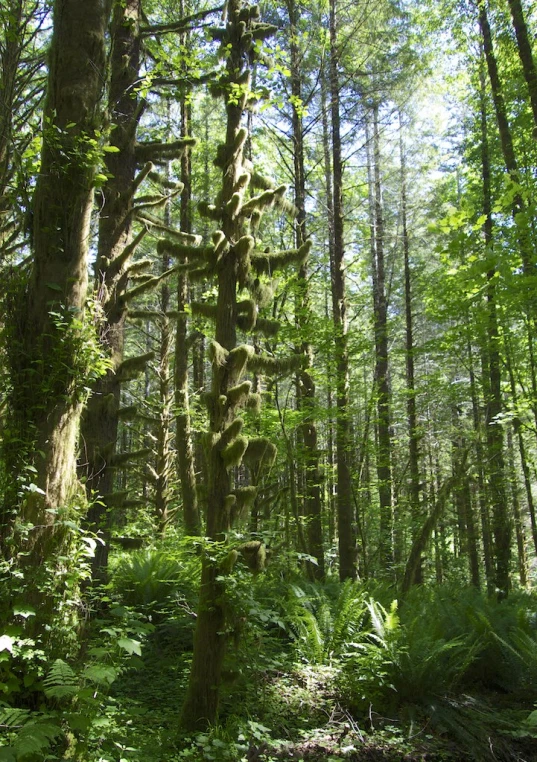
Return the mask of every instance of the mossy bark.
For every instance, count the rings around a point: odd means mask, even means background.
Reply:
[[[88,526],[99,534],[104,544],[98,543],[93,563],[94,577],[101,579],[105,577],[109,550],[111,507],[104,496],[111,495],[114,490],[114,472],[109,463],[115,451],[118,434],[121,380],[117,371],[123,360],[124,334],[127,309],[122,297],[127,288],[129,259],[124,258],[125,249],[131,243],[133,201],[134,195],[133,183],[136,173],[135,140],[139,111],[137,98],[133,96],[133,88],[137,80],[140,61],[140,40],[139,36],[140,0],[129,0],[115,4],[111,30],[112,44],[110,68],[109,116],[114,127],[111,133],[111,143],[118,151],[106,154],[106,169],[110,176],[103,188],[103,203],[100,215],[98,253],[95,265],[95,287],[105,315],[105,321],[101,329],[101,337],[111,363],[111,368],[97,383],[82,420],[82,447],[80,471],[84,474],[88,498],[92,503],[88,516]]]
[[[53,10],[53,33],[49,57],[49,72],[44,117],[42,158],[33,201],[33,262],[29,281],[18,288],[7,330],[12,335],[7,357],[11,379],[7,427],[12,436],[3,438],[2,449],[12,488],[4,497],[6,511],[16,514],[15,549],[23,552],[21,564],[32,571],[26,580],[26,597],[40,608],[34,620],[34,632],[47,620],[47,606],[53,605],[53,588],[40,588],[47,566],[64,543],[66,514],[83,508],[76,471],[76,463],[80,418],[85,395],[86,375],[89,369],[82,350],[87,339],[84,312],[86,298],[88,257],[95,174],[99,160],[97,131],[102,129],[101,97],[105,73],[106,4],[100,0],[56,0]],[[34,486],[21,501],[16,491],[29,487],[30,479]],[[59,583],[53,578],[52,587]]]

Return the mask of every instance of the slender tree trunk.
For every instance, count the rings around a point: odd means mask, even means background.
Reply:
[[[308,359],[309,369],[299,371],[297,375],[297,402],[301,409],[304,420],[300,428],[305,464],[305,514],[307,523],[308,553],[317,560],[317,564],[310,564],[310,574],[317,579],[323,579],[325,573],[322,522],[321,482],[320,475],[317,424],[315,419],[316,399],[315,383],[311,371],[313,360],[313,349],[307,340],[302,343],[301,351]],[[298,22],[299,16],[295,0],[287,0],[290,28],[291,80],[292,95],[296,100],[292,114],[294,173],[295,205],[298,211],[295,228],[295,236],[297,249],[303,244],[307,237],[306,225],[304,147],[302,118],[299,111],[302,98],[300,63],[300,51],[298,41]],[[308,332],[308,320],[310,305],[307,263],[300,266],[298,276],[297,329],[303,334]]]
[[[340,122],[339,63],[337,32],[337,0],[330,0],[329,22],[330,42],[330,87],[332,135],[333,199],[333,216],[334,254],[331,269],[333,317],[335,332],[337,429],[336,434],[337,466],[337,494],[338,516],[339,570],[340,580],[354,579],[356,575],[355,557],[356,553],[355,533],[353,523],[353,510],[350,465],[349,374],[348,360],[347,311],[345,288],[343,199],[343,169]]]
[[[530,36],[524,15],[521,0],[508,0],[510,10],[517,41],[518,50],[523,70],[529,93],[530,99],[535,125],[535,130],[537,130],[537,73],[533,56]]]
[[[198,506],[193,444],[192,440],[189,405],[188,342],[188,321],[186,309],[189,299],[188,274],[179,272],[177,291],[178,317],[176,333],[175,360],[175,402],[177,410],[176,419],[176,448],[183,503],[183,517],[185,533],[190,536],[200,535],[200,519]],[[191,216],[191,167],[190,154],[186,151],[181,160],[181,180],[184,185],[181,198],[181,231],[192,233]],[[186,97],[181,100],[181,134],[188,137],[191,127],[191,106]]]
[[[375,348],[375,381],[377,400],[377,472],[380,509],[379,550],[380,571],[383,576],[389,574],[393,565],[393,516],[392,493],[390,392],[389,383],[387,309],[385,278],[384,245],[384,222],[380,160],[380,141],[378,119],[378,103],[373,108],[373,165],[370,171],[370,178],[373,184],[371,193],[373,208],[372,218],[374,229],[372,253],[373,293]]]
[[[525,589],[528,585],[528,570],[525,533],[520,504],[520,493],[518,481],[518,476],[515,464],[515,460],[512,427],[509,427],[507,433],[508,466],[509,470],[509,478],[511,490],[511,496],[518,554],[518,565],[520,585]]]
[[[419,465],[420,454],[419,449],[420,435],[417,418],[416,403],[413,319],[410,256],[410,249],[407,218],[407,180],[406,161],[403,138],[402,113],[399,117],[400,139],[401,187],[401,215],[404,268],[405,333],[406,384],[407,390],[407,419],[409,442],[409,463],[410,477],[409,492],[411,507],[412,531],[414,541],[423,519],[423,511],[421,505],[420,470]],[[411,583],[420,585],[423,581],[422,558],[416,564],[415,577]]]
[[[486,409],[485,417],[489,481],[493,512],[493,530],[495,546],[496,571],[495,582],[499,595],[506,596],[510,585],[509,569],[511,548],[511,522],[507,503],[504,455],[503,429],[499,420],[502,410],[500,340],[496,302],[496,269],[493,264],[487,273],[487,307],[488,317],[487,336],[488,386],[489,394],[485,400]],[[486,256],[492,261],[494,253],[490,162],[488,144],[488,132],[485,93],[483,83],[481,89],[481,145],[484,225],[483,226]],[[486,27],[481,19],[482,30]]]

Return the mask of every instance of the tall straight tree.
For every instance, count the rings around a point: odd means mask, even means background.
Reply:
[[[310,369],[300,370],[297,379],[297,403],[301,408],[305,420],[300,428],[305,464],[305,513],[307,521],[307,537],[308,553],[316,559],[316,564],[311,564],[310,571],[315,578],[322,579],[324,575],[324,555],[322,529],[322,513],[317,426],[315,418],[315,383],[311,371],[313,349],[308,341],[304,341],[301,350],[308,359]],[[303,100],[300,66],[299,27],[299,11],[295,0],[286,0],[290,24],[290,59],[291,69],[293,149],[295,204],[297,209],[295,232],[296,247],[300,247],[307,240],[305,202],[306,198],[304,152],[305,154],[303,120],[302,116]],[[299,330],[306,331],[310,304],[307,263],[299,268],[298,282],[297,326]]]
[[[354,579],[356,575],[356,546],[353,513],[352,486],[350,464],[351,433],[350,418],[347,306],[345,288],[345,255],[343,201],[343,170],[340,104],[339,59],[337,17],[337,0],[330,0],[329,11],[330,58],[330,106],[332,137],[333,207],[333,256],[331,263],[332,306],[335,335],[337,424],[336,431],[338,539],[339,551],[339,575],[341,580]]]
[[[508,2],[516,37],[518,51],[528,89],[535,124],[534,133],[537,137],[537,72],[533,55],[530,33],[527,24],[521,0],[508,0]]]

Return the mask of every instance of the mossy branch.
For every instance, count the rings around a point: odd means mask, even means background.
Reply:
[[[127,313],[127,317],[132,320],[159,320],[162,316],[162,312],[158,310],[129,310]]]
[[[256,322],[252,330],[256,333],[260,333],[268,338],[275,337],[278,333],[281,326],[280,321],[269,319],[257,318]]]
[[[154,260],[147,258],[137,260],[130,263],[128,270],[129,276],[136,274],[140,274],[144,270],[154,265]]]
[[[230,351],[227,361],[230,372],[230,383],[235,384],[239,381],[255,352],[254,347],[252,346],[243,344],[236,347]]]
[[[221,367],[225,365],[227,361],[228,357],[230,353],[217,342],[215,340],[211,340],[208,346],[207,352],[209,360],[211,364],[217,367]]]
[[[239,436],[230,444],[222,450],[221,455],[226,468],[228,470],[234,467],[238,467],[241,463],[244,455],[248,447],[248,438],[241,436]]]
[[[129,406],[120,407],[118,411],[118,416],[120,420],[126,421],[130,421],[135,420],[138,414],[139,409],[137,405],[131,405]]]
[[[157,252],[160,254],[166,254],[174,258],[181,259],[185,257],[197,263],[210,255],[213,251],[213,247],[201,247],[184,242],[172,241],[166,238],[161,238],[157,243]],[[183,233],[186,241],[188,233]],[[199,237],[191,236],[197,241]]]
[[[251,471],[262,466],[269,467],[273,465],[277,455],[277,447],[268,439],[264,437],[256,437],[249,440],[247,450],[244,455],[244,462]]]
[[[308,359],[303,353],[281,358],[275,358],[265,354],[253,354],[248,361],[248,369],[253,372],[257,372],[267,375],[285,375],[307,366]]]
[[[148,362],[154,359],[156,353],[152,352],[129,358],[123,361],[118,367],[116,371],[116,375],[120,381],[125,381],[134,380],[138,375],[144,371]]]
[[[184,188],[184,184],[180,181],[171,180],[164,175],[156,171],[150,171],[148,175],[148,179],[152,182],[158,185],[163,188],[174,191],[174,195],[181,192]]]
[[[148,162],[158,162],[163,160],[167,161],[180,158],[186,149],[194,146],[197,142],[195,138],[188,137],[169,142],[151,141],[138,143],[135,148],[135,155],[137,163]]]
[[[150,277],[141,284],[130,289],[122,295],[122,301],[127,304],[135,298],[151,290],[164,280],[171,276],[176,270],[176,268],[172,268],[159,275]]]
[[[131,188],[131,195],[134,196],[136,192],[144,181],[150,174],[154,170],[154,166],[152,162],[148,161],[141,170],[138,174],[133,181]]]
[[[219,443],[219,447],[223,449],[230,445],[240,434],[244,425],[244,422],[241,418],[237,417],[226,428],[222,433]]]
[[[111,458],[109,464],[111,467],[118,468],[151,455],[152,451],[150,448],[144,448],[139,450],[121,453],[115,453]]]
[[[217,316],[217,305],[206,302],[200,302],[194,301],[190,304],[193,315],[206,318],[210,320],[215,321]]]
[[[244,382],[229,389],[227,393],[227,403],[229,408],[237,409],[246,405],[250,394],[252,385],[250,381],[244,381]]]
[[[201,216],[210,219],[214,221],[220,221],[222,213],[221,209],[212,204],[210,204],[204,201],[198,202],[198,210]]]
[[[148,232],[148,228],[144,225],[139,232],[127,246],[125,246],[121,253],[110,262],[107,269],[113,274],[118,273],[125,264],[129,261]]]
[[[292,264],[300,266],[307,260],[312,246],[311,240],[308,240],[297,249],[291,249],[277,252],[260,254],[256,253],[251,255],[251,265],[257,274],[271,274]]]

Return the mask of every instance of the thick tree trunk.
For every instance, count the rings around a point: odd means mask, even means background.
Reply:
[[[27,288],[21,289],[12,313],[11,342],[7,355],[12,387],[9,397],[7,427],[15,439],[4,436],[2,444],[6,467],[13,490],[5,495],[8,511],[18,510],[16,547],[25,553],[20,562],[32,572],[26,579],[27,597],[40,607],[34,622],[34,632],[47,621],[47,606],[55,605],[52,590],[66,581],[52,577],[43,585],[42,574],[50,573],[45,567],[62,545],[66,531],[65,518],[78,521],[79,492],[76,465],[80,419],[89,369],[84,353],[87,341],[92,339],[92,326],[85,324],[84,310],[86,298],[90,223],[98,156],[90,141],[97,138],[96,132],[102,128],[101,96],[105,73],[105,38],[107,14],[103,0],[57,0],[54,5],[53,34],[49,56],[49,75],[44,124],[41,168],[34,195],[33,268]],[[16,493],[23,488],[29,491],[21,503]],[[28,485],[29,466],[34,487]]]
[[[341,580],[356,578],[356,545],[353,518],[353,508],[350,464],[351,430],[350,426],[349,393],[348,343],[347,332],[347,310],[345,288],[343,197],[343,169],[340,122],[339,81],[338,65],[339,61],[337,30],[337,0],[330,0],[329,22],[330,42],[330,103],[332,134],[333,200],[333,233],[334,249],[331,267],[332,300],[335,337],[337,426],[336,433],[337,471],[338,540],[339,546],[339,574]]]

